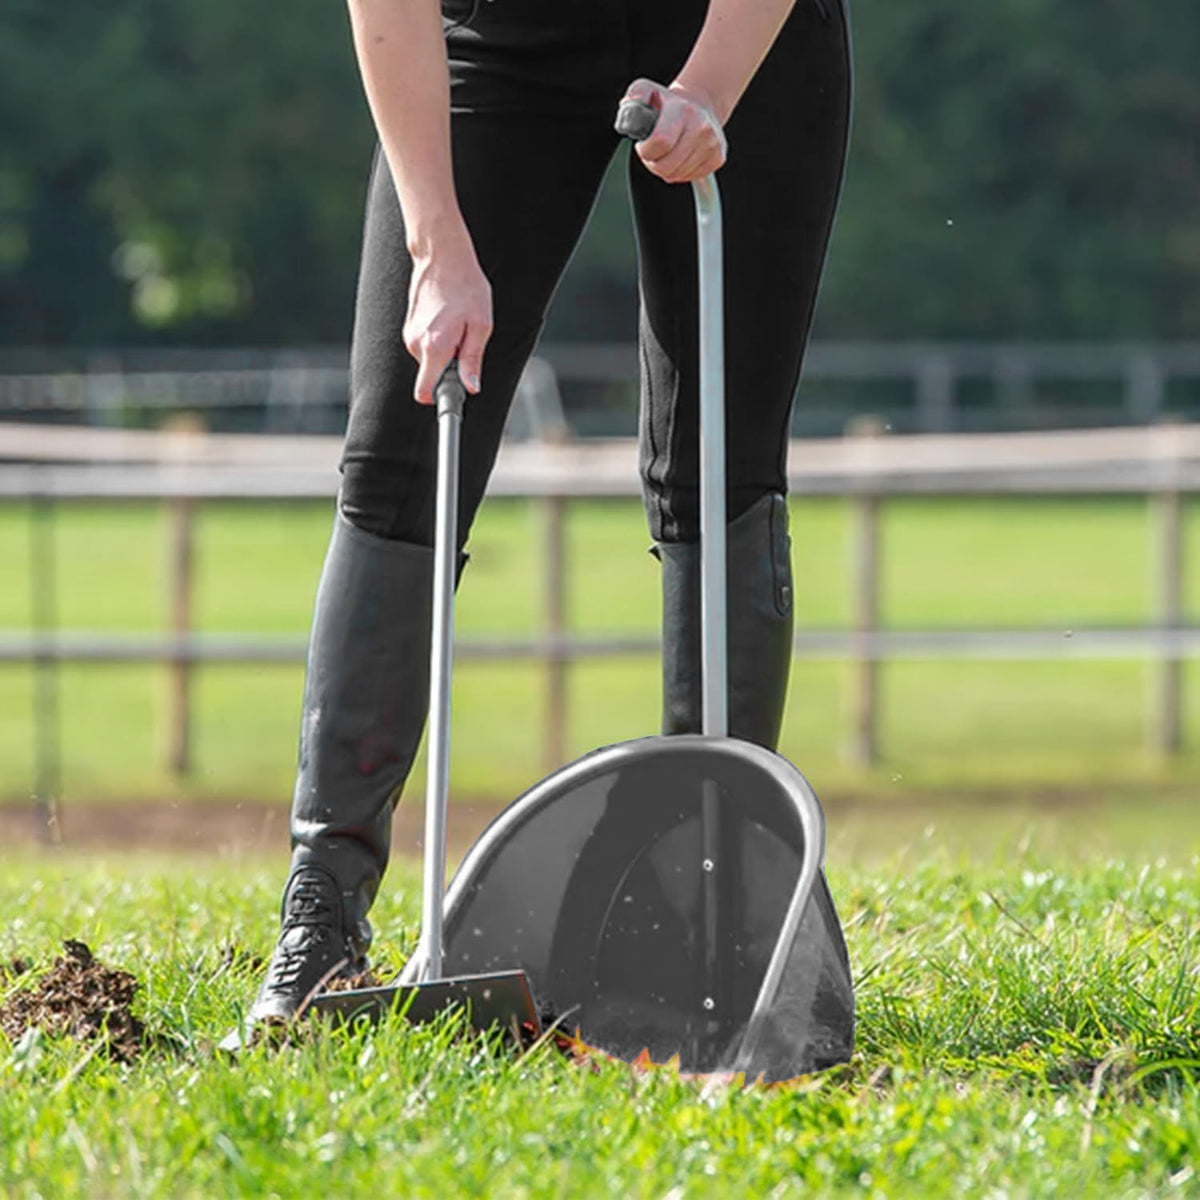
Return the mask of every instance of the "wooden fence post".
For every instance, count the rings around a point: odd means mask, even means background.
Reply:
[[[878,665],[871,640],[879,625],[879,578],[878,565],[880,496],[869,481],[853,498],[853,518],[851,556],[852,584],[852,720],[850,756],[854,766],[865,768],[875,764],[878,748]],[[849,436],[865,439],[880,437],[884,432],[884,422],[874,415],[854,419],[847,430]]]
[[[943,433],[952,432],[956,423],[955,410],[955,379],[952,359],[945,353],[932,352],[922,356],[917,366],[915,375],[916,391],[917,423],[921,431],[931,433]]]
[[[169,502],[170,542],[169,588],[170,630],[176,641],[183,642],[192,630],[192,594],[194,559],[194,501],[188,497],[176,497]],[[178,777],[186,776],[191,768],[191,664],[187,659],[176,657],[169,664],[168,737],[168,758],[170,770]]]
[[[62,772],[61,709],[59,686],[61,665],[55,651],[58,617],[57,550],[55,532],[55,503],[49,494],[35,494],[30,497],[30,588],[31,616],[35,647],[33,662],[33,755],[34,777],[33,796],[38,837],[44,844],[58,845],[62,840],[60,801]]]
[[[1138,424],[1148,424],[1161,419],[1166,389],[1166,381],[1162,364],[1152,351],[1144,351],[1130,356],[1126,366],[1125,389],[1125,403],[1128,417]]]
[[[1166,439],[1163,486],[1152,497],[1156,521],[1156,597],[1157,623],[1167,640],[1156,662],[1155,698],[1151,730],[1152,751],[1171,758],[1182,749],[1182,721],[1181,712],[1183,663],[1181,649],[1176,640],[1183,618],[1184,563],[1182,510],[1175,429],[1171,426],[1163,426],[1161,435]]]
[[[545,772],[549,773],[563,764],[567,758],[568,699],[567,678],[568,662],[562,646],[566,633],[565,592],[566,555],[564,530],[566,499],[558,494],[541,498],[539,506],[542,530],[543,564],[543,635],[552,645],[545,664],[543,704],[543,753]]]
[[[194,537],[195,500],[187,496],[175,496],[168,501],[168,603],[170,632],[179,647],[190,637],[193,627]],[[191,737],[192,663],[185,657],[174,656],[168,664],[167,729],[167,757],[169,770],[178,777],[186,776],[192,769]],[[179,437],[178,446],[173,448],[172,459],[183,466],[195,456],[196,440],[206,432],[203,420],[192,413],[173,414],[162,427]]]

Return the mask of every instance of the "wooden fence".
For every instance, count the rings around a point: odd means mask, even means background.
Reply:
[[[877,670],[882,661],[905,658],[1063,658],[1148,657],[1157,664],[1156,701],[1148,732],[1154,750],[1169,756],[1181,748],[1181,665],[1200,654],[1200,630],[1184,620],[1182,495],[1200,490],[1200,426],[1173,424],[1103,430],[1020,434],[883,436],[878,423],[867,420],[843,438],[795,441],[788,460],[792,494],[848,496],[853,507],[852,624],[845,630],[803,630],[796,635],[796,653],[850,660],[854,679],[852,757],[863,766],[875,760],[878,717]],[[35,662],[41,671],[40,704],[53,717],[52,666],[59,661],[166,662],[173,668],[171,764],[182,773],[190,764],[190,667],[197,662],[295,662],[304,659],[304,639],[198,635],[192,626],[193,520],[197,505],[212,499],[251,501],[332,497],[337,487],[338,438],[202,434],[189,431],[149,432],[0,424],[0,500],[32,502],[42,536],[35,539],[30,572],[36,622],[32,632],[0,632],[0,661]],[[880,630],[880,512],[888,497],[903,495],[1115,494],[1145,494],[1155,508],[1156,613],[1152,624],[1120,629],[1028,629]],[[530,639],[459,642],[460,658],[538,659],[545,664],[544,748],[548,767],[562,762],[565,750],[566,674],[573,659],[658,652],[656,637],[584,638],[567,632],[564,600],[564,510],[575,499],[637,495],[636,445],[628,440],[504,443],[489,493],[535,499],[542,512],[541,634]],[[157,499],[172,506],[169,636],[66,634],[39,622],[53,588],[53,554],[47,550],[57,500]],[[44,791],[53,792],[53,745],[40,749]]]

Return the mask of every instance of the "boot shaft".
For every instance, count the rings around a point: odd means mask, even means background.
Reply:
[[[727,526],[728,694],[730,735],[776,750],[778,745],[791,665],[793,629],[793,595],[786,497],[769,492]],[[702,726],[700,543],[659,543],[654,550],[662,565],[663,645],[663,733],[700,733]]]

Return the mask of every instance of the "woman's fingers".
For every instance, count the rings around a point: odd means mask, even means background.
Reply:
[[[448,362],[454,357],[457,344],[461,337],[461,330],[458,338],[439,334],[422,339],[415,355],[418,360],[418,372],[413,396],[419,404],[433,404],[433,388]]]
[[[724,164],[724,139],[710,124],[697,114],[688,114],[680,135],[667,153],[654,160],[652,167],[654,173],[667,182],[674,183],[687,182],[711,173]]]
[[[420,404],[432,404],[434,386],[449,362],[457,357],[460,378],[470,394],[479,394],[483,355],[491,332],[491,321],[476,321],[442,324],[407,347],[419,364],[414,390],[414,399]]]
[[[642,77],[635,80],[628,85],[623,100],[635,100],[652,108],[661,115],[662,107],[662,93],[667,90],[653,80]]]
[[[637,143],[636,150],[643,162],[649,164],[657,161],[674,150],[684,131],[686,115],[680,105],[666,102],[666,90],[650,80],[636,80],[627,91],[626,98],[639,100],[655,109],[659,115],[653,131],[650,136]]]
[[[433,404],[433,387],[450,360],[458,357],[460,377],[471,394],[480,392],[483,354],[493,329],[491,289],[470,247],[448,245],[414,258],[407,316],[403,333],[405,345],[418,365],[413,397],[418,403]]]
[[[636,145],[636,151],[643,164],[655,175],[670,183],[688,182],[719,169],[725,161],[726,143],[721,124],[707,99],[675,85],[666,88],[650,80],[637,79],[628,87],[626,97],[648,104],[660,113],[652,135]]]
[[[465,332],[458,350],[459,369],[463,382],[470,394],[479,394],[483,354],[492,330],[491,324],[476,321],[467,325]]]

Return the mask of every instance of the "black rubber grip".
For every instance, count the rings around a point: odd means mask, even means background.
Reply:
[[[467,393],[459,372],[457,358],[453,358],[447,365],[436,382],[433,391],[434,401],[439,415],[445,412],[453,412],[461,415],[464,409]]]
[[[659,111],[649,104],[636,99],[626,99],[620,103],[615,123],[615,128],[617,132],[635,142],[643,141],[653,133],[659,116]]]

